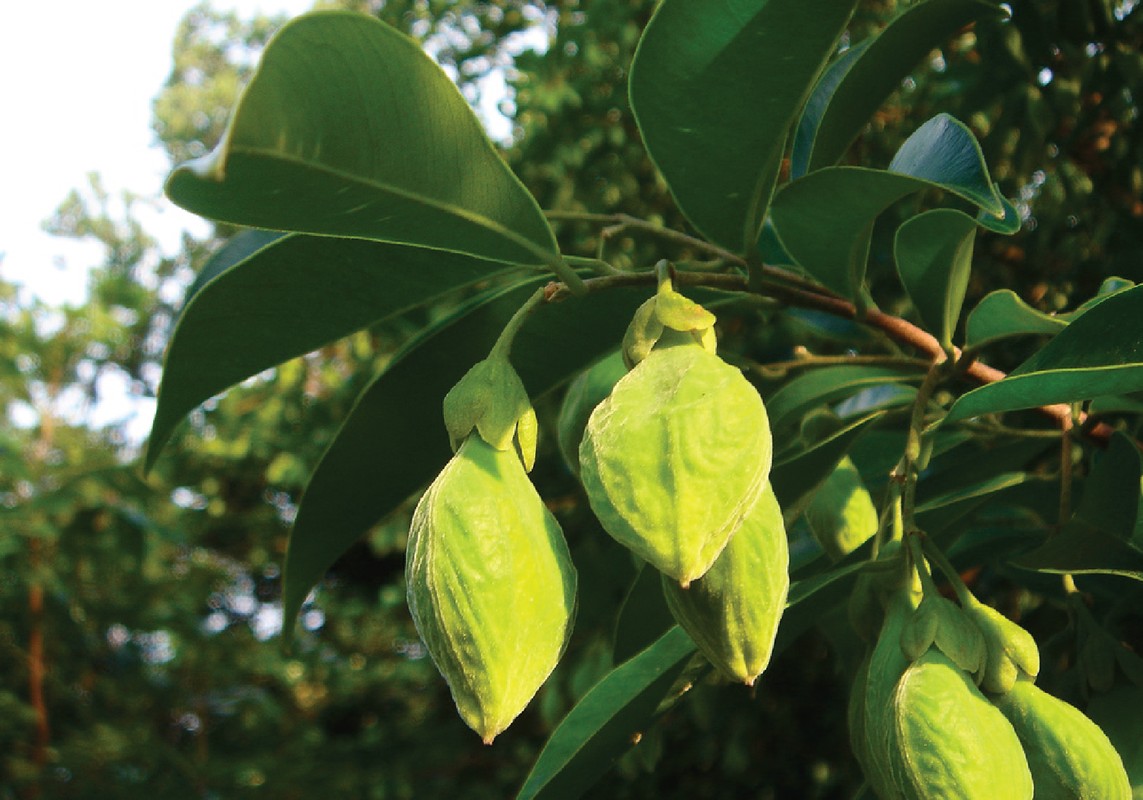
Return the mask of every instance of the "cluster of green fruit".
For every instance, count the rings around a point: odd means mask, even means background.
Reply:
[[[1023,628],[979,601],[961,585],[957,587],[958,603],[941,596],[920,552],[919,539],[910,534],[908,546],[886,549],[903,567],[880,594],[885,614],[875,644],[858,671],[851,696],[848,718],[852,747],[873,790],[882,800],[960,798],[1131,800],[1132,788],[1121,757],[1105,733],[1079,709],[1044,692],[1034,684],[1041,663],[1037,643]]]
[[[622,344],[622,371],[612,361],[585,378],[593,390],[573,386],[560,423],[561,446],[572,453],[591,507],[608,533],[661,574],[667,606],[711,662],[728,676],[751,685],[769,662],[788,587],[788,546],[781,510],[768,481],[772,455],[771,431],[760,395],[741,373],[715,355],[714,315],[676,291],[665,275],[655,295],[637,310]],[[574,620],[576,576],[561,529],[527,477],[536,451],[536,421],[522,384],[499,346],[449,393],[443,411],[456,454],[425,493],[414,513],[406,558],[409,607],[430,655],[448,682],[461,717],[488,743],[523,710],[560,659]]]
[[[676,291],[665,273],[655,294],[636,311],[619,352],[582,374],[567,392],[558,423],[559,447],[582,483],[592,510],[610,535],[660,574],[667,607],[710,662],[729,679],[752,685],[769,663],[789,586],[789,552],[782,510],[769,483],[773,446],[766,410],[754,386],[715,354],[714,315]],[[862,576],[853,606],[855,627],[875,642],[855,681],[848,715],[853,748],[874,792],[882,798],[1078,798],[1130,800],[1132,790],[1123,761],[1106,735],[1083,712],[1035,687],[1040,652],[1030,634],[959,587],[958,604],[939,594],[917,533],[902,537],[898,524],[875,569]],[[507,359],[508,335],[450,391],[444,402],[445,421],[455,454],[421,499],[414,513],[408,546],[407,581],[409,608],[430,654],[448,683],[461,716],[488,744],[520,714],[556,666],[566,646],[576,614],[576,574],[562,530],[528,478],[536,453],[537,421],[524,387]],[[877,511],[852,462],[844,460],[801,510],[826,555],[839,559],[865,542],[879,528]]]

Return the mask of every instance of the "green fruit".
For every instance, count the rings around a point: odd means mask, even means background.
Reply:
[[[522,711],[557,664],[571,631],[575,605],[576,574],[562,532],[529,480],[515,450],[496,450],[476,434],[469,436],[422,497],[414,513],[409,537],[406,568],[407,599],[414,621],[432,659],[448,683],[461,718],[489,744]]]
[[[579,449],[588,420],[595,407],[609,395],[616,382],[626,374],[627,370],[621,351],[616,351],[582,373],[569,385],[559,412],[557,423],[557,438],[560,452],[569,468],[576,475],[579,471]]]
[[[893,747],[894,719],[891,713],[891,703],[898,681],[910,664],[900,648],[901,633],[917,605],[918,597],[915,592],[903,588],[891,593],[885,611],[885,616],[877,642],[870,656],[863,701],[864,715],[865,752],[867,756],[866,777],[870,785],[882,800],[895,800],[903,796],[892,779],[891,751]]]
[[[784,609],[789,585],[788,569],[789,563],[788,545],[780,507],[772,489],[768,485],[735,534],[706,574],[685,589],[663,576],[663,589],[668,609],[714,666],[731,678],[751,686],[769,663],[779,622]]]
[[[873,770],[865,726],[866,690],[869,675],[870,659],[868,653],[859,666],[852,685],[847,710],[847,723],[852,751],[864,774],[869,777]]]
[[[830,559],[837,561],[857,549],[877,532],[879,521],[877,510],[857,468],[849,457],[845,456],[815,492],[805,511],[805,518],[812,533]]]
[[[1035,785],[1035,797],[1039,800],[1131,800],[1132,790],[1122,760],[1105,733],[1077,708],[1037,688],[1030,680],[1021,679],[1007,692],[993,701],[1011,722],[1024,747]]]
[[[1088,717],[1101,728],[1118,752],[1129,777],[1132,788],[1134,800],[1143,800],[1143,687],[1131,684],[1117,686],[1107,692],[1096,694],[1092,699],[1087,709]]]
[[[984,636],[986,648],[985,660],[977,679],[984,690],[996,694],[1002,694],[1010,690],[1018,678],[1035,678],[1039,671],[1040,661],[1038,646],[1032,636],[1016,623],[1008,619],[994,609],[970,597],[963,610]]]
[[[934,800],[947,798],[1027,800],[1033,797],[1033,780],[1020,742],[1013,727],[977,688],[968,675],[937,649],[932,649],[907,668],[895,687],[889,707],[893,722],[890,758],[894,781],[905,800]]]
[[[659,570],[686,586],[710,568],[755,502],[768,476],[773,449],[767,416],[758,393],[739,371],[696,343],[655,348],[616,384],[609,397],[598,405],[590,417],[580,448],[581,477],[593,510],[608,534]]]

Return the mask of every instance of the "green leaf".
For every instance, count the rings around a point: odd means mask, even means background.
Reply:
[[[901,225],[896,234],[894,252],[899,276],[925,327],[933,333],[947,350],[952,349],[952,336],[956,327],[971,273],[973,248],[977,227],[976,221],[961,211],[950,209],[936,209],[914,216]]]
[[[770,210],[781,243],[798,264],[826,286],[850,298],[858,297],[863,284],[872,230],[877,217],[892,204],[910,194],[932,187],[949,191],[997,217],[1005,215],[1006,205],[992,184],[978,143],[966,126],[943,113],[927,121],[900,148],[887,171],[856,167],[829,167],[811,173],[784,186],[775,196]]]
[[[822,120],[829,108],[834,96],[850,71],[876,37],[870,37],[844,51],[827,66],[807,101],[795,132],[791,156],[790,178],[795,179],[802,177],[809,171],[830,164],[818,164],[810,168],[816,138],[819,134]]]
[[[596,684],[567,715],[549,738],[517,796],[517,800],[572,798],[582,797],[631,745],[633,737],[641,733],[694,653],[695,645],[680,627],[674,626],[648,648],[613,670]]]
[[[649,645],[676,624],[664,599],[660,573],[653,567],[645,563],[640,566],[623,601],[616,619],[613,649],[613,659],[617,664],[630,658]]]
[[[1039,547],[1013,560],[1015,566],[1040,572],[1080,574],[1112,574],[1143,581],[1143,551],[1115,536],[1074,518],[1055,536]]]
[[[663,0],[646,27],[631,66],[629,99],[645,144],[683,213],[705,237],[741,254],[755,246],[774,185],[788,133],[813,84],[836,45],[856,4],[855,0],[744,0],[734,3],[710,3],[703,0]]]
[[[774,653],[775,658],[808,630],[816,625],[829,611],[849,597],[858,573],[864,565],[864,561],[856,560],[831,568],[825,572],[791,583],[787,607],[780,624],[775,642]]]
[[[1115,294],[1133,287],[1134,282],[1116,277],[1112,277],[1104,280],[1096,295],[1071,312],[1049,315],[1032,308],[1010,290],[997,290],[986,296],[969,315],[966,326],[967,346],[978,347],[996,340],[1013,336],[1037,334],[1055,335],[1069,323]]]
[[[881,413],[877,412],[843,427],[821,440],[807,447],[788,449],[776,457],[769,479],[787,519],[805,502],[832,471],[846,454],[850,447],[872,422],[880,418]]]
[[[284,26],[265,49],[257,71],[242,96],[221,144],[212,154],[175,169],[165,188],[174,203],[209,218],[252,227],[417,245],[513,263],[544,264],[564,270],[551,229],[534,199],[502,160],[457,88],[416,42],[374,18],[338,10],[305,14]]]
[[[428,330],[401,353],[363,391],[308,482],[290,537],[284,570],[283,611],[291,622],[308,592],[332,564],[369,527],[394,510],[435,476],[451,455],[442,415],[442,402],[447,392],[475,363],[485,358],[506,322],[545,279],[539,279],[481,297],[452,317]],[[510,359],[533,398],[557,386],[615,347],[636,307],[650,295],[646,286],[610,290],[543,306],[528,317],[514,343]],[[714,295],[693,292],[699,301]]]
[[[1143,285],[1113,294],[1072,322],[1041,349],[1005,378],[962,395],[952,406],[946,418],[948,422],[984,414],[1035,407],[1056,403],[1069,403],[1098,396],[1143,390],[1143,327],[1138,323],[1143,316]]]
[[[997,340],[1014,336],[1039,334],[1054,335],[1067,326],[1066,320],[1038,311],[1027,304],[1011,290],[1005,289],[992,292],[985,296],[969,314],[966,323],[966,346],[977,347]]]
[[[190,289],[190,298],[181,313],[168,346],[145,466],[151,468],[176,425],[196,406],[235,383],[390,316],[430,302],[446,294],[510,270],[504,264],[459,254],[375,242],[294,235],[273,238],[259,250],[254,247],[269,236],[260,232],[223,249],[203,270],[213,278]]]
[[[676,625],[639,655],[612,671],[577,704],[551,736],[517,798],[580,798],[632,744],[633,734],[643,731],[676,677],[681,674],[695,648],[693,642]],[[774,650],[776,656],[819,620],[826,610],[845,599],[862,564],[858,561],[792,584]]]
[[[1097,453],[1091,473],[1083,482],[1083,494],[1075,513],[1076,517],[1104,532],[1133,543],[1136,547],[1143,549],[1143,461],[1135,441],[1120,431],[1112,435],[1105,451]]]
[[[926,56],[964,26],[976,20],[1004,14],[1001,7],[989,0],[928,0],[908,7],[880,32],[843,53],[829,69],[815,88],[798,128],[792,160],[792,173],[794,177],[837,163],[876,111]]]
[[[929,120],[902,144],[888,167],[889,172],[906,175],[944,187],[997,217],[1004,216],[1005,210],[1002,199],[989,176],[979,144],[967,126],[948,114],[939,114]]]
[[[799,424],[802,417],[806,412],[816,407],[839,400],[866,388],[897,383],[919,381],[921,377],[917,372],[906,372],[888,367],[857,365],[843,365],[814,369],[788,382],[766,400],[766,406],[772,428],[776,431]]]

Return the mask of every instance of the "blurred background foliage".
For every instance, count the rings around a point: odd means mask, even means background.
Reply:
[[[587,575],[570,653],[531,709],[490,749],[465,729],[416,635],[404,605],[403,552],[407,515],[384,521],[335,565],[302,612],[294,650],[279,647],[281,566],[288,530],[307,476],[367,380],[414,331],[446,308],[423,310],[325,347],[246,382],[197,410],[146,480],[137,468],[138,447],[121,426],[97,423],[101,376],[113,372],[142,397],[153,393],[182,290],[232,230],[223,227],[166,258],[133,213],[144,197],[113,204],[94,175],[63,202],[48,226],[58,235],[96,241],[104,256],[90,271],[90,301],[81,307],[50,308],[20,300],[14,285],[0,288],[0,521],[0,798],[410,798],[503,798],[516,789],[548,731],[609,665],[614,617],[632,575],[630,561],[595,527],[548,434],[535,478],[565,525],[577,562],[605,565]],[[1135,0],[1011,0],[1012,19],[967,30],[920,66],[852,148],[851,162],[884,167],[903,138],[938,110],[970,123],[1005,194],[1017,200],[1025,224],[1017,237],[981,239],[969,301],[1006,286],[1045,312],[1072,308],[1112,275],[1143,281],[1143,159],[1138,102],[1143,93],[1143,14]],[[655,4],[649,0],[564,0],[550,3],[461,0],[347,0],[336,4],[376,15],[421,40],[458,83],[503,145],[505,156],[545,208],[634,215],[684,229],[684,221],[642,149],[626,97],[626,74],[638,36]],[[775,662],[754,692],[704,682],[621,762],[594,795],[621,798],[850,797],[860,782],[843,723],[849,677],[830,645],[841,625],[826,619]],[[154,132],[174,163],[209,152],[222,134],[231,106],[280,19],[243,19],[202,5],[188,13],[175,37],[171,77],[154,103]],[[561,222],[561,244],[567,252],[606,255],[621,266],[645,265],[664,255],[636,233]],[[853,22],[851,40],[861,40],[907,3],[867,0]],[[874,246],[874,279],[891,277],[891,213]],[[550,434],[558,396],[537,403]]]

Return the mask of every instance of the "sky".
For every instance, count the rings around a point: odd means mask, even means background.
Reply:
[[[112,198],[126,191],[154,201],[137,211],[146,231],[157,238],[168,255],[176,253],[183,229],[205,234],[206,224],[162,199],[161,190],[169,165],[151,130],[151,105],[170,72],[172,43],[180,18],[197,3],[187,0],[59,0],[49,3],[0,2],[0,234],[0,277],[20,285],[23,300],[35,297],[52,306],[85,302],[88,270],[100,263],[103,251],[96,245],[47,235],[42,226],[72,190],[86,188],[88,173],[98,173]],[[61,398],[65,417],[97,426],[122,423],[129,443],[136,449],[147,437],[154,412],[154,398],[141,397],[122,374],[110,370],[99,378],[100,401],[91,407],[81,396]],[[314,0],[210,0],[214,9],[236,11],[246,18],[260,13],[295,16],[310,9]],[[11,421],[20,426],[34,425],[38,416],[31,407],[14,406]]]
[[[0,133],[0,276],[23,285],[25,292],[52,304],[81,304],[85,298],[86,270],[100,259],[99,248],[49,236],[41,227],[72,189],[86,186],[86,174],[98,171],[112,196],[125,190],[157,200],[145,219],[148,228],[173,253],[182,229],[206,230],[195,218],[161,199],[160,194],[168,164],[151,131],[151,103],[170,72],[172,42],[180,18],[197,3],[185,0],[58,0],[48,3],[0,2],[0,107],[4,121]],[[311,8],[313,0],[212,0],[212,7],[251,16],[257,13],[297,15]]]

